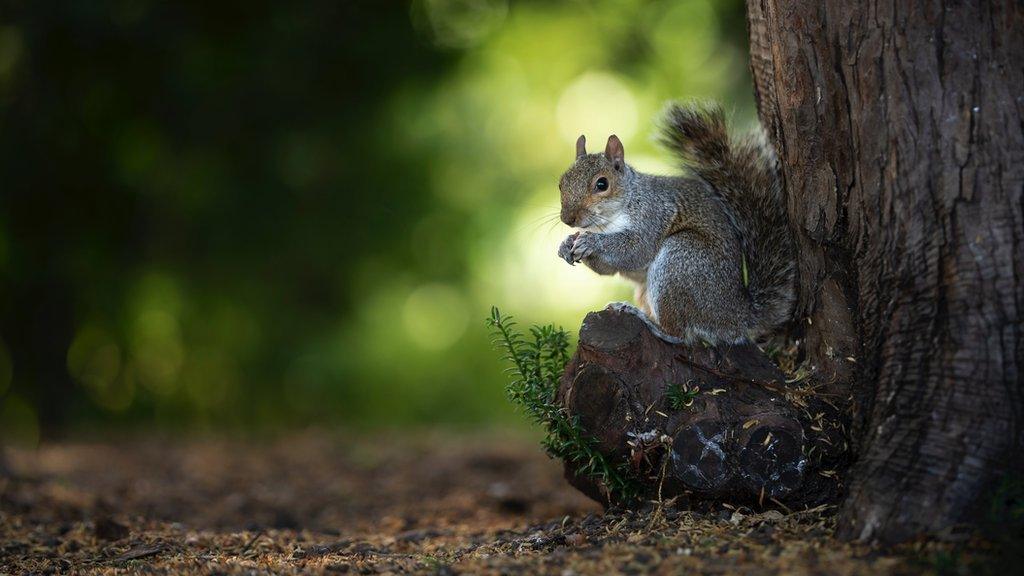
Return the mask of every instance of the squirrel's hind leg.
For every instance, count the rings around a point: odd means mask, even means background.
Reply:
[[[661,249],[648,270],[648,300],[663,331],[679,335],[691,342],[702,341],[709,345],[732,344],[745,340],[749,314],[749,301],[743,292],[739,269],[729,257],[730,250],[739,247],[720,244],[697,232],[681,231],[665,239]]]

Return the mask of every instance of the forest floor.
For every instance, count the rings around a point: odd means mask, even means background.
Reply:
[[[49,443],[36,450],[7,449],[7,476],[0,475],[0,573],[197,574],[310,573],[558,574],[671,573],[704,574],[884,574],[956,573],[964,569],[963,557],[944,544],[919,543],[888,550],[832,540],[833,520],[828,509],[789,513],[727,508],[706,515],[651,505],[642,511],[605,513],[562,480],[560,464],[548,459],[534,441],[519,434],[393,433],[357,436],[310,432],[262,442],[236,439],[137,439],[122,441]]]

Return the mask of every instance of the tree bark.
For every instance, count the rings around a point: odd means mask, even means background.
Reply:
[[[1024,421],[1022,296],[1024,289],[1024,8],[1015,0],[984,2],[920,1],[748,0],[752,66],[760,116],[780,157],[786,184],[789,214],[799,243],[800,313],[808,358],[822,376],[853,395],[855,463],[840,521],[840,536],[893,542],[979,519],[993,489],[1007,476],[1024,472]]]

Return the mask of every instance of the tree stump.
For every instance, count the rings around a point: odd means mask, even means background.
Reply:
[[[627,462],[651,497],[678,497],[690,507],[705,502],[726,502],[785,507],[813,505],[834,499],[841,490],[838,471],[846,462],[846,424],[838,403],[814,392],[815,385],[788,386],[781,371],[753,344],[718,347],[672,345],[660,339],[636,315],[610,307],[587,315],[581,327],[578,350],[567,366],[558,390],[558,401],[598,443],[599,450],[614,462]],[[616,498],[591,479],[577,475],[574,466],[565,465],[568,482],[606,506]],[[669,392],[675,385],[686,391],[683,405],[673,408]]]

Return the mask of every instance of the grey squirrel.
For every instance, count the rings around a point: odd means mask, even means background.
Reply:
[[[666,340],[691,344],[700,339],[710,344],[737,343],[769,335],[790,319],[795,301],[795,267],[794,245],[783,202],[777,161],[773,150],[758,133],[738,140],[729,137],[723,112],[718,105],[671,104],[667,107],[660,141],[677,156],[691,175],[673,177],[642,174],[625,163],[623,145],[615,135],[609,136],[604,154],[587,154],[584,135],[577,140],[575,161],[560,179],[561,221],[580,230],[563,241],[557,254],[571,264],[582,262],[600,275],[619,273],[638,284],[635,297],[640,310],[626,305],[625,309],[642,317]]]

